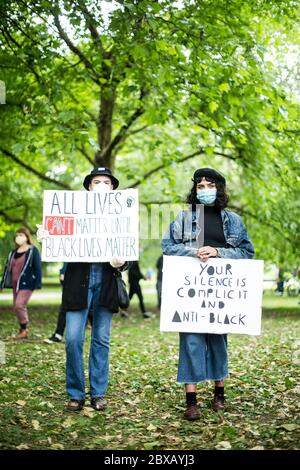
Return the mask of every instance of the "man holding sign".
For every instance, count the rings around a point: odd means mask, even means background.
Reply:
[[[225,209],[228,201],[225,178],[215,170],[208,168],[195,170],[191,191],[186,202],[191,206],[191,210],[181,212],[171,224],[162,242],[163,255],[191,257],[198,258],[203,265],[211,258],[229,258],[240,259],[253,258],[254,250],[246,229],[240,217],[236,214]],[[195,420],[200,417],[196,397],[197,383],[206,380],[213,380],[215,384],[214,396],[212,402],[212,408],[216,411],[223,410],[225,406],[224,393],[224,380],[228,374],[227,334],[215,334],[180,332],[180,348],[177,380],[185,385],[187,407],[183,416],[189,420]],[[162,309],[164,308],[164,290],[163,288]],[[172,321],[180,321],[179,313],[177,318]],[[178,295],[182,295],[181,290]]]
[[[46,238],[43,242],[44,259],[69,261],[65,272],[62,299],[62,307],[66,313],[66,388],[69,399],[68,409],[78,411],[83,408],[85,400],[84,364],[83,357],[85,327],[89,310],[93,306],[93,320],[89,361],[89,375],[91,402],[93,408],[100,411],[107,407],[105,396],[108,385],[111,316],[119,310],[116,276],[121,271],[127,268],[127,264],[122,257],[114,255],[114,240],[107,245],[107,235],[112,225],[116,233],[121,224],[114,216],[122,211],[122,191],[114,192],[120,183],[107,167],[94,168],[85,178],[83,184],[85,189],[93,194],[73,192],[70,205],[67,198],[70,194],[57,194],[52,197],[48,218],[44,210],[44,223],[49,228],[48,232],[40,228],[37,234],[39,239]],[[106,229],[104,235],[99,222],[100,216],[104,214],[106,204],[108,209],[102,221]],[[72,217],[72,223],[61,225],[61,221],[66,221],[67,208]],[[129,253],[127,259],[136,259],[134,246],[132,242],[133,252]],[[133,200],[127,196],[127,207],[132,206]],[[78,245],[81,240],[85,241],[84,245]],[[130,215],[126,224],[130,224]],[[84,214],[84,220],[79,214]]]

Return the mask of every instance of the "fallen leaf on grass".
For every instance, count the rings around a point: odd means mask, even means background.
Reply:
[[[16,449],[21,450],[26,450],[31,448],[26,444],[20,444],[20,445],[16,447]]]
[[[40,425],[39,421],[35,420],[32,420],[31,422],[34,429],[36,430],[40,430]]]
[[[22,406],[22,407],[26,405],[26,401],[21,400],[17,400],[16,403],[17,405]]]
[[[299,429],[300,429],[300,425],[291,423],[289,424],[285,424],[278,426],[281,428],[283,428],[288,431],[293,431]]]
[[[106,436],[101,436],[101,440],[102,439],[106,441],[112,440],[116,437],[112,435],[104,435]]]
[[[91,418],[93,418],[95,415],[93,408],[90,408],[88,407],[84,409],[82,413],[85,416]]]
[[[150,424],[146,429],[149,431],[154,431],[158,428],[152,424]]]
[[[216,446],[216,448],[222,450],[220,449],[228,450],[232,448],[230,447],[232,447],[230,442],[228,441],[220,441]]]
[[[62,427],[64,428],[68,428],[72,426],[74,424],[75,424],[74,420],[70,417],[69,417],[62,423]]]
[[[59,450],[64,450],[64,446],[62,444],[56,443],[54,445],[53,443],[50,447],[52,448],[50,449]]]

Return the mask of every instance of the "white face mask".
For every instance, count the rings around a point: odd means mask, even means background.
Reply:
[[[93,186],[92,191],[97,192],[107,192],[111,191],[111,189],[109,185],[105,183],[98,183]]]
[[[17,235],[16,235],[15,239],[15,243],[19,246],[21,246],[27,243],[27,237],[24,235],[19,235],[21,234]]]

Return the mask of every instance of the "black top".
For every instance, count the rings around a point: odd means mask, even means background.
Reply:
[[[27,252],[20,252],[22,253],[15,252],[14,257],[15,258],[17,258],[15,259],[19,258]]]
[[[204,206],[204,246],[221,247],[226,247],[226,241],[224,236],[223,225],[220,209],[215,208],[215,206]]]
[[[161,255],[158,259],[156,263],[157,273],[157,280],[162,280],[162,276],[163,260],[163,255]]]
[[[129,267],[128,274],[128,280],[130,284],[138,283],[140,281],[138,280],[144,279],[144,277],[140,270],[139,264],[138,261],[132,261]]]

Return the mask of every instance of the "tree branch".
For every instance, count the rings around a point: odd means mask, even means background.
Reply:
[[[147,124],[143,126],[128,133],[128,136],[134,135],[144,130],[150,126]]]
[[[27,215],[28,211],[28,207],[23,203],[22,205],[25,207],[25,212],[23,216],[24,217],[14,217],[8,214],[7,214],[6,210],[8,209],[0,209],[0,216],[2,216],[8,223],[15,224],[19,223],[28,228],[31,233],[35,232],[34,231],[33,227],[31,227],[28,223],[28,219]],[[19,208],[20,206],[21,205],[18,205]]]
[[[109,155],[115,147],[125,140],[128,134],[128,130],[137,119],[143,114],[145,110],[143,105],[140,105],[129,118],[127,122],[123,125],[121,127],[115,136],[111,141],[102,151],[99,157],[105,159],[107,155]],[[142,101],[146,94],[145,89],[142,89],[141,91],[139,100]]]
[[[0,146],[0,151],[5,155],[14,161],[19,165],[24,168],[31,173],[38,177],[38,178],[56,185],[65,189],[70,190],[70,186],[57,180],[50,178],[31,167],[23,162],[16,156],[9,151],[1,147]]]
[[[137,180],[137,181],[130,185],[130,189],[138,186],[146,180],[146,179],[167,166],[171,165],[171,161],[170,163],[166,165],[165,163],[161,164],[149,171],[141,178]],[[176,163],[181,163],[185,161],[203,153],[204,153],[205,149],[202,148],[197,151],[180,159],[176,160]]]
[[[276,232],[280,231],[280,223],[277,227],[269,222],[266,222],[265,218],[266,217],[255,214],[243,208],[232,205],[230,205],[230,209],[232,209],[242,216],[245,215],[258,221],[263,225],[270,228]],[[281,230],[281,236],[286,240],[293,245],[295,241],[296,240],[285,236],[285,235]]]
[[[78,150],[79,151],[82,153],[89,163],[94,166],[95,162],[94,161],[88,154],[84,145],[83,143],[81,146],[82,147],[76,147]]]
[[[77,48],[73,42],[70,39],[66,33],[63,29],[60,23],[59,16],[56,12],[55,14],[53,14],[54,18],[54,22],[58,31],[59,35],[64,41],[68,46],[71,51],[79,57],[86,67],[86,68],[92,72],[91,75],[92,80],[99,85],[99,75],[95,72],[91,63],[90,62],[82,52],[81,50]]]
[[[102,54],[104,54],[104,49],[102,43],[101,38],[97,30],[96,23],[93,16],[92,15],[88,10],[85,5],[84,2],[79,1],[78,3],[86,21],[86,24],[91,34],[91,36],[96,47],[100,47],[99,48]]]
[[[129,186],[132,188],[139,186],[142,183],[149,177],[153,174],[170,165],[173,161],[167,164],[161,164],[149,171],[141,178]],[[205,150],[206,149],[202,148],[197,151],[191,154],[181,158],[175,161],[177,163],[181,163],[198,155],[205,153]],[[236,160],[236,157],[219,152],[214,152],[214,154],[223,156],[232,160]]]
[[[144,130],[149,127],[149,125],[145,125],[135,130],[126,133],[126,136],[129,137],[143,131]],[[119,142],[119,144],[114,147],[113,152],[112,151],[113,156],[117,155],[117,154],[123,146],[125,140],[126,140],[125,138]]]
[[[270,132],[279,133],[285,133],[300,134],[300,129],[285,129],[279,130],[281,129],[275,129],[271,127],[267,126],[268,130],[272,131]]]
[[[68,88],[69,87],[65,88],[65,91],[76,104],[81,104],[80,102]],[[90,117],[90,119],[96,123],[97,119],[97,118],[93,113],[88,110],[84,108],[82,111],[83,112],[88,116]]]

